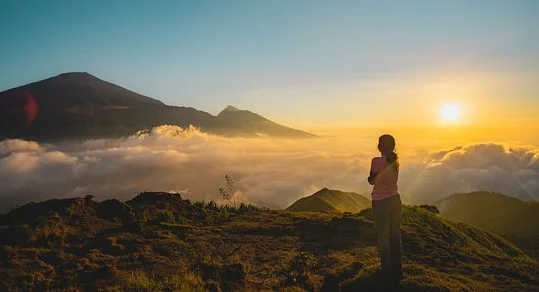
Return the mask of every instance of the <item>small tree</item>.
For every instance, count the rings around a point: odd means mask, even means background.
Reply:
[[[225,174],[225,180],[226,184],[225,188],[219,188],[219,192],[223,199],[227,201],[233,205],[235,208],[236,204],[236,193],[237,191],[235,187],[234,182],[231,177],[227,174],[226,176]]]

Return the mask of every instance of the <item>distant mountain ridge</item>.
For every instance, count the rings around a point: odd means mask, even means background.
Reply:
[[[165,124],[183,127],[194,126],[210,133],[228,136],[253,136],[264,135],[278,137],[305,138],[317,137],[312,134],[277,124],[257,114],[230,106],[226,108],[217,116],[189,107],[169,106],[158,100],[142,95],[96,77],[86,72],[67,73],[0,92],[0,139],[16,138],[46,141],[127,136],[136,132]]]
[[[360,194],[336,190],[332,190],[327,188],[323,188],[312,195],[301,198],[288,207],[286,210],[293,211],[322,211],[347,212],[356,213],[366,208],[370,207],[370,200]]]
[[[277,136],[285,136],[292,137],[296,136],[300,137],[305,135],[296,130],[285,126],[276,127],[276,124],[260,115],[246,110],[241,110],[235,107],[229,105],[216,116],[219,125],[227,129],[224,133],[228,135],[240,135],[244,133],[253,131],[252,125],[256,125],[256,129],[254,134],[258,135]]]

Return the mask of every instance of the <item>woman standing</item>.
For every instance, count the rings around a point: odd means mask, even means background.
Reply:
[[[403,276],[401,259],[402,255],[401,236],[402,210],[402,205],[397,185],[399,170],[398,156],[395,152],[395,140],[393,136],[385,134],[379,137],[378,146],[381,156],[372,158],[370,173],[368,180],[371,185],[374,185],[372,193],[372,204],[379,254],[381,262],[381,272],[397,280],[401,280]]]

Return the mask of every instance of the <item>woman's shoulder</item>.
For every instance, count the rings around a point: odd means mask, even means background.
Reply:
[[[371,161],[374,163],[379,162],[381,161],[383,157],[373,157]]]
[[[376,168],[378,167],[382,167],[385,161],[383,158],[384,157],[373,157],[371,161],[371,165],[372,165]]]

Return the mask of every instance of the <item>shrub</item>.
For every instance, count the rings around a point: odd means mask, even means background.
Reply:
[[[284,277],[284,286],[297,286],[306,290],[313,291],[314,287],[312,279],[312,271],[316,265],[316,259],[310,254],[306,252],[299,252],[295,257],[291,259],[286,268],[286,269],[281,272]]]
[[[164,282],[164,287],[166,291],[193,292],[201,292],[205,291],[203,282],[201,278],[194,273],[189,271],[183,274],[176,275],[166,278]]]
[[[174,214],[171,210],[166,210],[166,209],[164,210],[160,210],[160,211],[156,217],[157,221],[159,222],[174,223],[176,222]]]
[[[162,290],[162,285],[149,277],[144,271],[140,270],[134,270],[136,271],[127,272],[122,279],[124,283],[124,289],[132,291],[155,291]]]
[[[225,174],[225,180],[226,184],[225,188],[221,188],[220,187],[219,192],[223,199],[227,201],[233,205],[234,206],[236,206],[236,197],[237,191],[235,187],[234,182],[231,177],[227,174],[226,176]]]
[[[439,214],[440,213],[437,207],[432,205],[420,205],[419,207],[427,210],[428,211],[429,211],[435,214]]]

